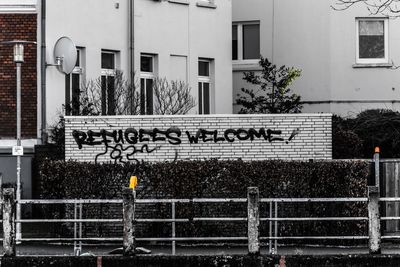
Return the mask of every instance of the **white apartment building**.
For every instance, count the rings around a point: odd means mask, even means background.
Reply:
[[[359,5],[343,11],[335,11],[330,7],[336,1],[306,0],[299,1],[285,0],[233,0],[233,29],[234,51],[233,70],[234,100],[242,87],[250,87],[242,79],[244,70],[259,70],[257,61],[259,53],[277,65],[293,66],[302,70],[302,74],[291,87],[295,92],[301,95],[304,102],[303,112],[330,112],[346,116],[353,116],[364,110],[374,108],[384,108],[400,110],[400,79],[399,70],[392,69],[400,65],[400,19],[390,19],[384,16],[371,16],[365,6]],[[240,108],[234,104],[236,113]]]
[[[45,103],[47,127],[51,126],[62,112],[62,106],[73,101],[81,91],[81,84],[102,77],[102,113],[106,115],[114,115],[113,109],[109,106],[108,98],[112,97],[112,82],[116,71],[120,70],[140,88],[141,98],[141,114],[153,114],[152,91],[153,80],[157,77],[183,81],[189,84],[193,96],[198,104],[189,112],[197,114],[232,113],[232,90],[231,37],[230,33],[231,21],[231,1],[173,0],[165,1],[143,0],[102,0],[100,5],[99,0],[52,0],[45,3],[45,23],[46,63],[54,64],[53,51],[55,43],[60,37],[67,36],[73,40],[78,50],[78,58],[75,69],[70,75],[64,76],[53,66],[46,66],[46,92]],[[131,72],[135,72],[135,77],[131,77]]]

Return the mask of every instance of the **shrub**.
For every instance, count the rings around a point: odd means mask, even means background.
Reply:
[[[333,152],[334,158],[372,158],[373,152],[375,147],[378,146],[381,148],[381,156],[385,158],[396,158],[400,157],[400,132],[397,130],[400,129],[400,113],[390,110],[367,110],[360,113],[357,117],[345,119],[334,117],[333,124]]]
[[[41,166],[41,198],[120,198],[121,187],[128,185],[127,172],[139,176],[138,198],[203,198],[246,197],[248,186],[258,186],[262,197],[365,197],[369,164],[361,161],[324,161],[318,162],[256,161],[252,162],[208,160],[204,161],[191,161],[132,164],[123,165],[84,163],[69,161],[46,161]],[[365,234],[367,224],[354,222],[306,222],[301,224],[297,223],[279,223],[280,235],[315,235],[319,234],[340,235]],[[366,204],[314,204],[308,203],[304,205],[280,205],[279,216],[366,216]],[[191,218],[199,216],[210,217],[215,216],[246,217],[245,204],[197,205],[192,204],[178,205],[177,217]],[[227,235],[233,232],[237,235],[245,235],[245,224],[233,225],[192,222],[191,224],[178,224],[178,230],[184,235],[206,236],[211,235]],[[150,214],[145,212],[147,217],[170,216],[170,205],[154,205]],[[153,225],[148,233],[154,236],[157,229],[161,231],[160,235],[168,234],[169,228]],[[261,216],[267,216],[268,207],[263,204]],[[263,224],[262,231],[267,231],[267,224]]]

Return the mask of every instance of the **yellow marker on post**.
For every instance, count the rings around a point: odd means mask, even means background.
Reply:
[[[129,188],[133,189],[134,191],[138,183],[138,179],[137,176],[131,176],[130,179]]]

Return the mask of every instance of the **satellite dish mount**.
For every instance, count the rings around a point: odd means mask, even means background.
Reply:
[[[64,74],[70,74],[73,70],[75,66],[77,58],[77,50],[75,45],[72,40],[68,37],[65,37],[65,36],[58,39],[54,47],[54,51],[53,53],[55,60],[55,64],[47,64],[47,66],[56,66],[59,71]]]

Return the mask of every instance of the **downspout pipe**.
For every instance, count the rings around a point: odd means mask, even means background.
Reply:
[[[41,0],[41,138],[42,144],[43,144],[47,143],[47,138],[48,138],[47,134],[46,119],[46,0]]]
[[[133,89],[131,100],[131,113],[133,116],[135,111],[134,108],[134,99],[132,99],[136,96],[134,95],[135,91],[135,77],[134,58],[135,60],[134,51],[134,12],[135,8],[134,4],[134,0],[128,0],[129,2],[129,6],[128,10],[129,14],[129,34],[128,32],[129,40],[129,68],[130,82],[132,86],[132,91]]]

